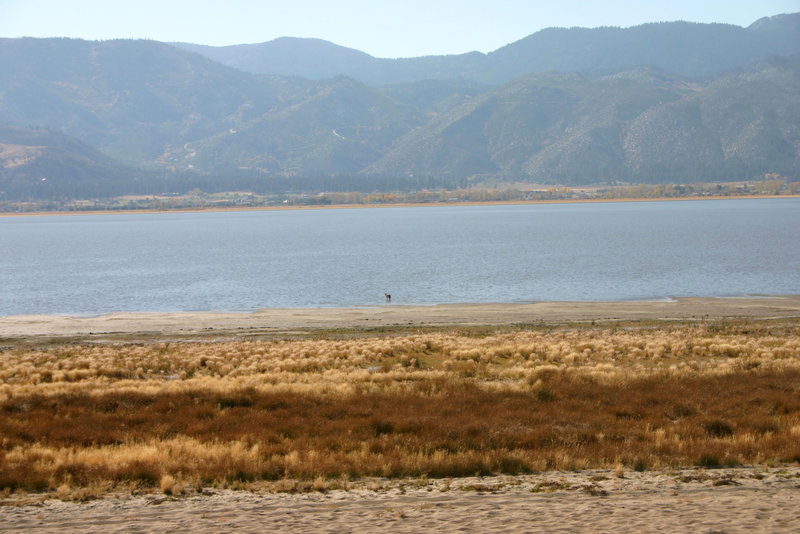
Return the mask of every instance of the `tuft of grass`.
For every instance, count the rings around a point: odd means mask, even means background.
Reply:
[[[322,476],[318,476],[314,481],[312,485],[312,490],[318,492],[324,493],[328,491],[330,486],[329,482]]]
[[[615,475],[616,477],[621,479],[625,478],[624,473],[625,473],[625,469],[623,464],[619,463],[615,466]]]
[[[175,488],[176,482],[174,478],[170,475],[163,475],[160,480],[160,491],[166,495],[173,495]]]

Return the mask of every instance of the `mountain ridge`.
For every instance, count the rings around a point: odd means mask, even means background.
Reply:
[[[156,41],[125,40],[23,39],[0,39],[0,70],[10,74],[0,78],[0,183],[0,199],[40,194],[45,188],[28,186],[41,181],[66,184],[73,173],[75,187],[50,188],[51,195],[90,195],[94,183],[97,193],[201,190],[328,190],[454,187],[484,181],[528,181],[568,185],[618,181],[643,183],[749,179],[770,173],[797,180],[800,171],[800,53],[774,56],[701,77],[671,72],[655,64],[618,68],[600,63],[587,70],[554,69],[528,72],[503,83],[491,84],[460,77],[423,79],[390,85],[373,85],[342,75],[316,81],[296,76],[253,74],[212,60],[200,54]],[[786,44],[772,29],[793,30],[800,14],[758,20],[735,35],[762,35]],[[729,27],[669,24],[637,26],[634,34],[609,30],[608,35],[638,39],[636,32],[681,30],[727,32]],[[433,56],[424,60],[396,60],[409,71],[446,73],[451,57]],[[534,40],[501,52],[498,70],[544,37],[538,31]],[[458,61],[479,62],[481,55],[474,53]],[[554,32],[565,39],[583,32]],[[586,45],[577,38],[567,49]]]
[[[546,28],[488,53],[473,52],[451,55],[437,55],[391,59],[374,57],[364,52],[319,39],[283,37],[261,43],[215,47],[185,43],[172,43],[233,67],[259,74],[273,74],[318,79],[344,75],[371,85],[386,85],[432,79],[462,78],[485,84],[501,84],[526,73],[546,70],[591,71],[602,69],[621,69],[639,65],[657,65],[664,70],[691,77],[715,75],[775,55],[784,55],[800,52],[800,12],[761,18],[747,27],[716,23],[708,24],[681,21],[652,23],[628,27],[568,28]]]

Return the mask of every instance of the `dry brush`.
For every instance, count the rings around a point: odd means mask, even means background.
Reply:
[[[456,476],[618,466],[641,469],[691,465],[711,466],[800,461],[800,325],[792,320],[603,328],[579,327],[434,331],[416,334],[330,336],[302,339],[128,344],[74,344],[7,347],[0,352],[0,490],[55,490],[62,494],[70,488],[142,486],[179,494],[184,488],[290,479],[312,482],[374,476]]]

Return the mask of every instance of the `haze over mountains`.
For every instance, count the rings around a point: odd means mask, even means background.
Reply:
[[[796,180],[800,171],[800,14],[763,18],[747,28],[720,24],[662,23],[627,28],[548,29],[492,52],[391,60],[376,58],[320,40],[284,38],[261,44],[218,48],[137,40],[89,41],[70,39],[0,39],[0,199],[91,197],[130,193],[181,192],[197,187],[206,191],[363,190],[461,186],[486,180],[579,184],[620,181],[645,183],[748,179],[774,172]]]

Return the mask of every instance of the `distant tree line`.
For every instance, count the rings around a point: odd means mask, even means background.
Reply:
[[[763,180],[725,183],[615,185],[603,187],[572,187],[558,186],[530,189],[505,186],[495,187],[444,188],[440,187],[403,191],[324,191],[315,193],[281,190],[260,193],[245,190],[209,192],[196,188],[182,192],[159,192],[92,199],[77,200],[69,197],[10,201],[0,198],[0,212],[120,210],[154,209],[159,210],[241,207],[403,204],[520,201],[612,200],[673,198],[800,195],[800,181],[789,181],[774,174],[767,174]]]
[[[9,172],[0,173],[0,200],[18,200],[22,201],[107,198],[125,195],[155,195],[184,194],[194,189],[210,193],[230,191],[250,191],[257,194],[340,192],[357,191],[367,193],[383,191],[415,191],[425,189],[466,187],[466,178],[419,176],[320,175],[316,176],[290,176],[235,173],[222,177],[191,172],[110,172],[101,177],[89,176],[77,176],[66,167],[53,166],[52,168],[26,169],[25,174],[15,175]]]

